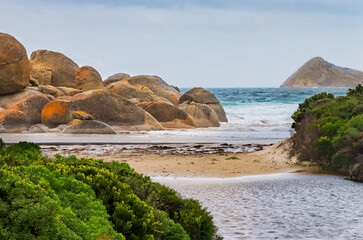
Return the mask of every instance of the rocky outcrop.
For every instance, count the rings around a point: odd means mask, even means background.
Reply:
[[[77,94],[82,92],[81,90],[73,88],[65,87],[58,87],[56,88],[62,92],[64,93],[62,94],[69,96],[73,96]]]
[[[135,86],[138,85],[138,86],[142,85],[147,87],[156,95],[160,97],[166,98],[169,101],[174,105],[177,105],[180,97],[182,94],[172,87],[159,77],[158,76],[140,75],[141,76],[136,76],[121,80],[127,82],[131,85]]]
[[[228,122],[225,112],[222,106],[217,98],[210,92],[209,91],[202,88],[194,88],[188,91],[180,97],[179,104],[188,103],[192,102],[205,104],[213,109],[217,115],[220,122]]]
[[[8,94],[16,92],[22,89],[29,84],[30,74],[30,65],[28,57],[25,49],[23,45],[13,37],[9,35],[4,33],[0,33],[0,95]]]
[[[19,133],[23,131],[27,131],[30,126],[28,119],[25,113],[15,110],[5,110],[7,111],[2,110],[1,112],[0,110],[0,125],[1,125],[5,128],[7,133]]]
[[[281,86],[282,87],[299,88],[322,87],[354,87],[359,84],[363,84],[363,72],[347,68],[336,66],[326,61],[320,57],[315,57],[307,62],[288,78]]]
[[[30,59],[30,69],[31,78],[35,79],[41,84],[46,84],[56,86],[72,87],[73,89],[75,86],[75,76],[79,66],[70,59],[64,55],[60,53],[46,50],[37,50],[31,54]]]
[[[85,120],[75,119],[69,123],[62,132],[62,133],[75,134],[116,134],[115,130],[112,127],[105,123],[100,121],[94,120]]]
[[[185,112],[174,106],[166,103],[160,102],[145,102],[143,103],[137,104],[148,112],[165,127],[170,128],[191,128],[196,127],[198,126],[194,119],[189,115],[185,113]]]
[[[115,74],[110,76],[102,82],[106,86],[112,83],[117,82],[130,77],[130,75],[125,73],[117,73]]]
[[[205,104],[191,102],[189,103],[184,103],[178,106],[178,108],[182,110],[186,113],[190,115],[196,122],[199,128],[200,127],[218,127],[220,126],[219,119],[217,115],[214,110],[207,105]]]
[[[102,82],[102,79],[100,75],[93,67],[87,66],[83,66],[77,70],[75,78],[75,84],[77,89],[79,89],[83,91],[87,91],[97,89],[102,89],[104,86]]]
[[[50,95],[56,98],[57,97],[63,96],[65,95],[62,91],[55,87],[50,85],[39,85],[37,88],[38,91],[45,94]]]
[[[6,108],[8,108],[18,102],[30,96],[37,95],[45,95],[36,90],[24,89],[15,93],[7,95],[0,96],[0,107],[8,109]]]
[[[119,95],[126,99],[130,100],[134,103],[149,102],[153,101],[158,102],[164,102],[169,104],[173,104],[170,101],[163,97],[157,95],[146,86],[139,84],[135,85],[131,85],[128,81],[118,81],[107,86],[107,91],[109,91]]]
[[[81,111],[77,111],[72,113],[72,117],[73,119],[86,120],[93,120],[93,116],[85,112]]]
[[[16,103],[8,108],[8,110],[17,110],[22,112],[25,113],[28,118],[30,123],[32,124],[41,123],[41,114],[43,107],[51,101],[46,97],[42,95],[32,95]]]
[[[116,94],[99,90],[93,90],[76,95],[72,97],[66,96],[64,97],[60,97],[49,103],[42,109],[42,122],[50,127],[55,127],[61,124],[67,124],[72,121],[72,113],[76,111],[84,111],[93,116],[95,120],[98,120],[106,123],[110,125],[126,126],[144,126],[156,130],[164,129],[153,117],[141,108],[123,98]]]
[[[351,164],[350,169],[350,171],[349,178],[354,181],[363,182],[363,154],[360,154],[353,160],[353,164]]]
[[[49,128],[46,125],[42,124],[36,124],[32,125],[29,129],[29,132],[32,133],[46,133],[50,132]]]

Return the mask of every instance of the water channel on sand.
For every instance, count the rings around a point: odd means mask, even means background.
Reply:
[[[349,181],[340,176],[292,173],[250,176],[235,178],[186,178],[156,177],[152,179],[164,184],[180,192],[183,197],[199,199],[203,204],[213,215],[220,234],[227,240],[232,239],[362,239],[363,227],[363,184]]]

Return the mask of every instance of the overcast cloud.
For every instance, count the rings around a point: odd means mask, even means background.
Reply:
[[[353,0],[250,0],[242,1],[232,0],[166,1],[161,0],[113,1],[82,0],[76,1],[34,1],[0,0],[0,32],[10,33],[25,45],[29,56],[33,50],[44,49],[62,52],[81,66],[90,65],[97,69],[104,78],[114,73],[125,72],[134,75],[145,74],[160,75],[166,82],[182,87],[200,86],[205,87],[277,87],[304,63],[313,57],[320,56],[337,65],[363,70],[363,4]]]

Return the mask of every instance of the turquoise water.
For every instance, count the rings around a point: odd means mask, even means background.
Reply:
[[[298,104],[302,102],[307,98],[317,93],[324,92],[330,92],[337,96],[345,95],[348,90],[343,88],[333,89],[313,89],[264,88],[210,88],[209,90],[217,97],[225,109],[229,123],[222,123],[221,127],[217,128],[198,129],[178,131],[156,132],[150,133],[156,135],[168,135],[198,137],[203,137],[211,139],[239,139],[250,140],[251,143],[257,143],[262,140],[266,141],[267,139],[272,143],[290,137],[293,132],[291,125],[292,121],[291,116],[298,107]],[[182,93],[190,89],[181,89]]]

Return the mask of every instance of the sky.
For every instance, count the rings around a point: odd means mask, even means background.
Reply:
[[[34,50],[43,49],[61,52],[70,58],[80,66],[88,65],[94,67],[104,79],[115,73],[124,72],[132,75],[158,75],[170,84],[183,87],[277,87],[309,59],[319,56],[336,65],[363,71],[363,1],[357,0],[196,0],[127,0],[123,1],[109,0],[0,0],[0,31],[12,35],[24,45],[29,56]]]

